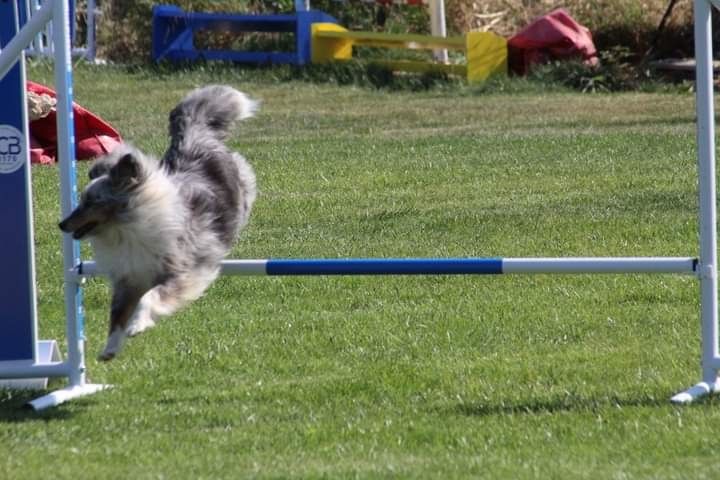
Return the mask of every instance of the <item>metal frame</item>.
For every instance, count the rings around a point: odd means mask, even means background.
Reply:
[[[36,34],[42,30],[48,21],[52,21],[55,69],[55,86],[57,93],[57,119],[58,157],[60,161],[61,206],[63,216],[69,215],[77,202],[76,169],[74,150],[75,143],[72,104],[72,70],[70,46],[69,13],[67,0],[48,0],[30,19],[11,41],[0,52],[0,79],[19,61],[24,68],[24,50]],[[80,264],[79,244],[66,234],[63,239],[65,309],[68,358],[64,361],[6,366],[0,366],[0,378],[9,379],[26,378],[67,377],[69,382],[67,387],[34,400],[29,404],[36,410],[47,408],[75,398],[91,394],[106,388],[106,385],[90,384],[86,382],[84,354],[84,341],[81,279],[74,273]]]
[[[230,275],[344,275],[562,273],[665,273],[696,274],[700,284],[702,355],[702,381],[671,398],[674,403],[690,403],[719,390],[718,372],[720,365],[718,350],[718,305],[715,158],[712,54],[711,41],[711,6],[720,7],[720,0],[694,0],[697,89],[696,95],[699,191],[699,257],[587,258],[446,259],[230,260],[223,263],[223,273]],[[85,384],[82,322],[83,322],[80,282],[86,276],[99,274],[93,261],[81,262],[77,243],[66,234],[63,244],[65,263],[65,290],[69,357],[67,361],[0,372],[0,377],[11,378],[35,376],[69,376],[70,386],[34,401],[33,406],[38,409],[54,405],[66,400],[98,391],[106,386]],[[58,137],[66,140],[60,150],[61,166],[62,214],[69,214],[76,200],[75,162],[72,158],[72,81],[67,20],[67,6],[65,1],[54,0],[52,14],[55,24],[55,44],[67,47],[56,50],[56,87],[58,91]],[[22,41],[10,43],[0,55],[0,76],[22,53]],[[25,40],[22,32],[17,36]]]
[[[431,35],[441,37],[447,37],[444,0],[429,0],[429,5],[431,25]],[[433,52],[435,60],[444,63],[449,63],[448,49],[438,49]]]
[[[717,229],[714,95],[712,53],[712,7],[720,8],[720,0],[694,0],[694,29],[696,60],[697,157],[699,185],[699,258],[677,258],[655,257],[646,258],[480,259],[449,259],[454,266],[448,271],[447,260],[420,260],[422,267],[413,260],[354,259],[348,260],[231,260],[223,263],[222,274],[239,275],[314,275],[377,274],[426,274],[449,273],[457,274],[518,273],[693,273],[698,277],[700,285],[700,315],[702,348],[701,363],[701,382],[673,396],[670,401],[679,404],[691,403],[720,390],[718,375],[720,368],[718,313]],[[92,262],[84,262],[80,273],[88,275],[97,273]]]
[[[719,390],[718,373],[720,366],[720,358],[718,354],[718,304],[716,202],[715,128],[712,50],[712,5],[720,9],[720,3],[716,0],[694,0],[694,32],[696,67],[697,152],[699,187],[699,242],[700,246],[698,272],[700,284],[702,355],[702,381],[694,386],[672,397],[674,403],[689,403]]]
[[[96,58],[96,17],[99,13],[97,9],[95,0],[86,0],[86,28],[87,30],[84,47],[72,47],[74,43],[77,31],[77,26],[74,18],[70,18],[71,23],[75,28],[71,27],[71,52],[73,55],[80,56],[91,62],[95,62]],[[47,23],[44,27],[35,34],[33,39],[25,50],[26,55],[31,56],[39,56],[52,57],[54,52],[53,33],[53,27],[52,23]],[[21,19],[24,13],[24,18],[31,19],[47,2],[43,0],[22,0],[20,3],[25,5],[25,11],[21,13]],[[71,14],[76,11],[71,8],[70,12]]]

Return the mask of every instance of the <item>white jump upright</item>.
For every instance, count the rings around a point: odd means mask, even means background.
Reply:
[[[688,403],[719,390],[718,373],[720,366],[720,356],[718,350],[718,304],[717,239],[715,134],[712,37],[712,6],[720,8],[720,0],[694,0],[694,33],[696,68],[697,151],[699,202],[699,259],[697,271],[700,284],[702,358],[702,381],[689,389],[674,396],[671,400],[676,403]]]
[[[85,33],[84,46],[74,47],[78,32],[78,24],[76,20],[77,6],[75,0],[68,0],[69,7],[71,38],[71,53],[76,56],[81,56],[91,62],[96,62],[96,17],[98,13],[95,0],[85,0]],[[53,35],[53,23],[47,23],[38,33],[34,35],[32,40],[25,50],[27,56],[40,56],[52,58],[54,54]],[[19,17],[21,26],[35,14],[45,2],[41,0],[19,0]]]
[[[68,215],[74,207],[77,195],[74,150],[74,129],[72,109],[72,77],[68,7],[67,0],[48,0],[18,32],[19,5],[23,2],[0,2],[0,95],[2,99],[0,113],[0,221],[3,245],[0,251],[3,272],[0,276],[0,379],[5,379],[0,386],[11,387],[44,387],[43,379],[50,377],[67,377],[69,386],[32,401],[30,405],[37,410],[57,405],[65,401],[99,391],[106,386],[86,383],[84,356],[83,312],[80,279],[75,273],[80,262],[79,247],[68,234],[63,238],[65,310],[68,359],[62,362],[58,355],[50,355],[56,342],[38,342],[31,187],[28,124],[25,88],[24,49],[48,21],[52,21],[57,99],[58,157],[61,171],[62,215]]]

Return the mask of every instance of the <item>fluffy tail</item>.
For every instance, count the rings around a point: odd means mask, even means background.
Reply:
[[[171,139],[171,147],[164,157],[166,161],[175,157],[185,143],[194,143],[208,139],[212,139],[223,142],[227,137],[235,122],[253,116],[258,107],[258,102],[249,98],[243,93],[229,86],[223,85],[212,85],[196,89],[189,93],[171,112],[169,118],[169,127]]]

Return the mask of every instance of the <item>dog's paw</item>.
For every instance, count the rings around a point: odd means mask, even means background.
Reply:
[[[124,341],[125,337],[125,333],[122,329],[118,328],[113,331],[108,338],[106,345],[102,353],[98,356],[98,360],[103,361],[109,361],[115,358],[122,348]]]
[[[105,362],[113,360],[115,358],[116,354],[115,352],[110,352],[104,351],[97,357],[98,361],[102,361]]]
[[[129,325],[126,330],[126,334],[131,337],[138,335],[154,327],[155,326],[155,322],[151,320],[147,320],[141,321],[138,319]]]

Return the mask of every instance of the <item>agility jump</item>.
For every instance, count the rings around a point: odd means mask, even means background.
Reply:
[[[599,273],[666,273],[694,275],[699,280],[702,351],[701,364],[701,382],[672,397],[673,403],[688,403],[720,390],[718,339],[717,256],[714,118],[711,38],[711,6],[720,6],[720,0],[695,0],[695,39],[697,63],[697,127],[699,194],[699,257],[609,257],[561,258],[351,259],[300,259],[228,260],[222,263],[222,273],[229,275],[351,275],[466,274]],[[17,274],[0,277],[0,287],[15,291],[15,296],[0,291],[0,327],[12,334],[0,336],[0,378],[20,378],[58,376],[69,378],[70,387],[33,401],[34,408],[44,408],[72,398],[99,390],[104,386],[86,384],[83,351],[81,281],[83,277],[101,274],[93,261],[80,261],[78,245],[69,235],[64,235],[66,316],[69,357],[65,362],[39,363],[36,358],[10,358],[5,354],[12,344],[23,340],[16,331],[27,325],[35,333],[34,284],[29,280],[23,288],[18,288]],[[55,0],[46,4],[36,15],[44,12],[40,20],[32,19],[26,27],[37,26],[52,19],[60,24],[54,29],[56,50],[56,89],[58,93],[58,129],[62,142],[60,150],[62,214],[67,215],[76,203],[75,162],[72,156],[72,77],[69,61],[66,1]],[[31,28],[28,34],[19,33],[0,53],[0,79],[17,63],[22,78],[22,47],[35,31]],[[34,279],[32,259],[32,222],[28,212],[30,223],[18,224],[17,229],[30,253],[27,260],[19,264],[6,252],[2,252],[7,271],[22,270],[30,280]],[[4,190],[11,181],[29,186],[30,167],[27,158],[21,168],[8,173],[0,173],[0,187]],[[23,205],[30,212],[28,190],[22,190],[20,196],[5,203],[16,202],[11,209],[0,209],[2,217],[15,221],[7,212]],[[16,308],[17,298],[32,298],[24,312]],[[6,3],[0,5],[0,21],[11,14]],[[0,129],[12,125],[8,119],[0,116]],[[16,98],[25,101],[21,92]],[[3,88],[3,92],[19,90]],[[13,309],[13,317],[5,313]]]
[[[0,204],[0,220],[7,225],[13,225],[4,236],[7,241],[0,250],[0,258],[5,272],[0,278],[0,379],[24,379],[4,386],[23,385],[29,379],[42,379],[50,377],[64,377],[68,379],[68,386],[32,401],[30,405],[37,410],[57,405],[65,401],[97,392],[107,386],[87,383],[84,350],[84,320],[82,299],[81,278],[75,273],[81,262],[79,244],[66,235],[63,239],[63,257],[67,358],[64,362],[46,355],[48,342],[38,342],[32,208],[31,175],[25,82],[24,50],[43,29],[48,22],[52,22],[55,72],[55,85],[57,92],[57,130],[61,193],[61,212],[68,215],[73,209],[77,200],[73,113],[72,76],[68,0],[46,1],[29,19],[21,30],[17,30],[19,14],[23,2],[0,2],[0,87],[4,106],[0,111],[0,136],[6,139],[0,143],[0,189],[3,193],[3,200]]]

